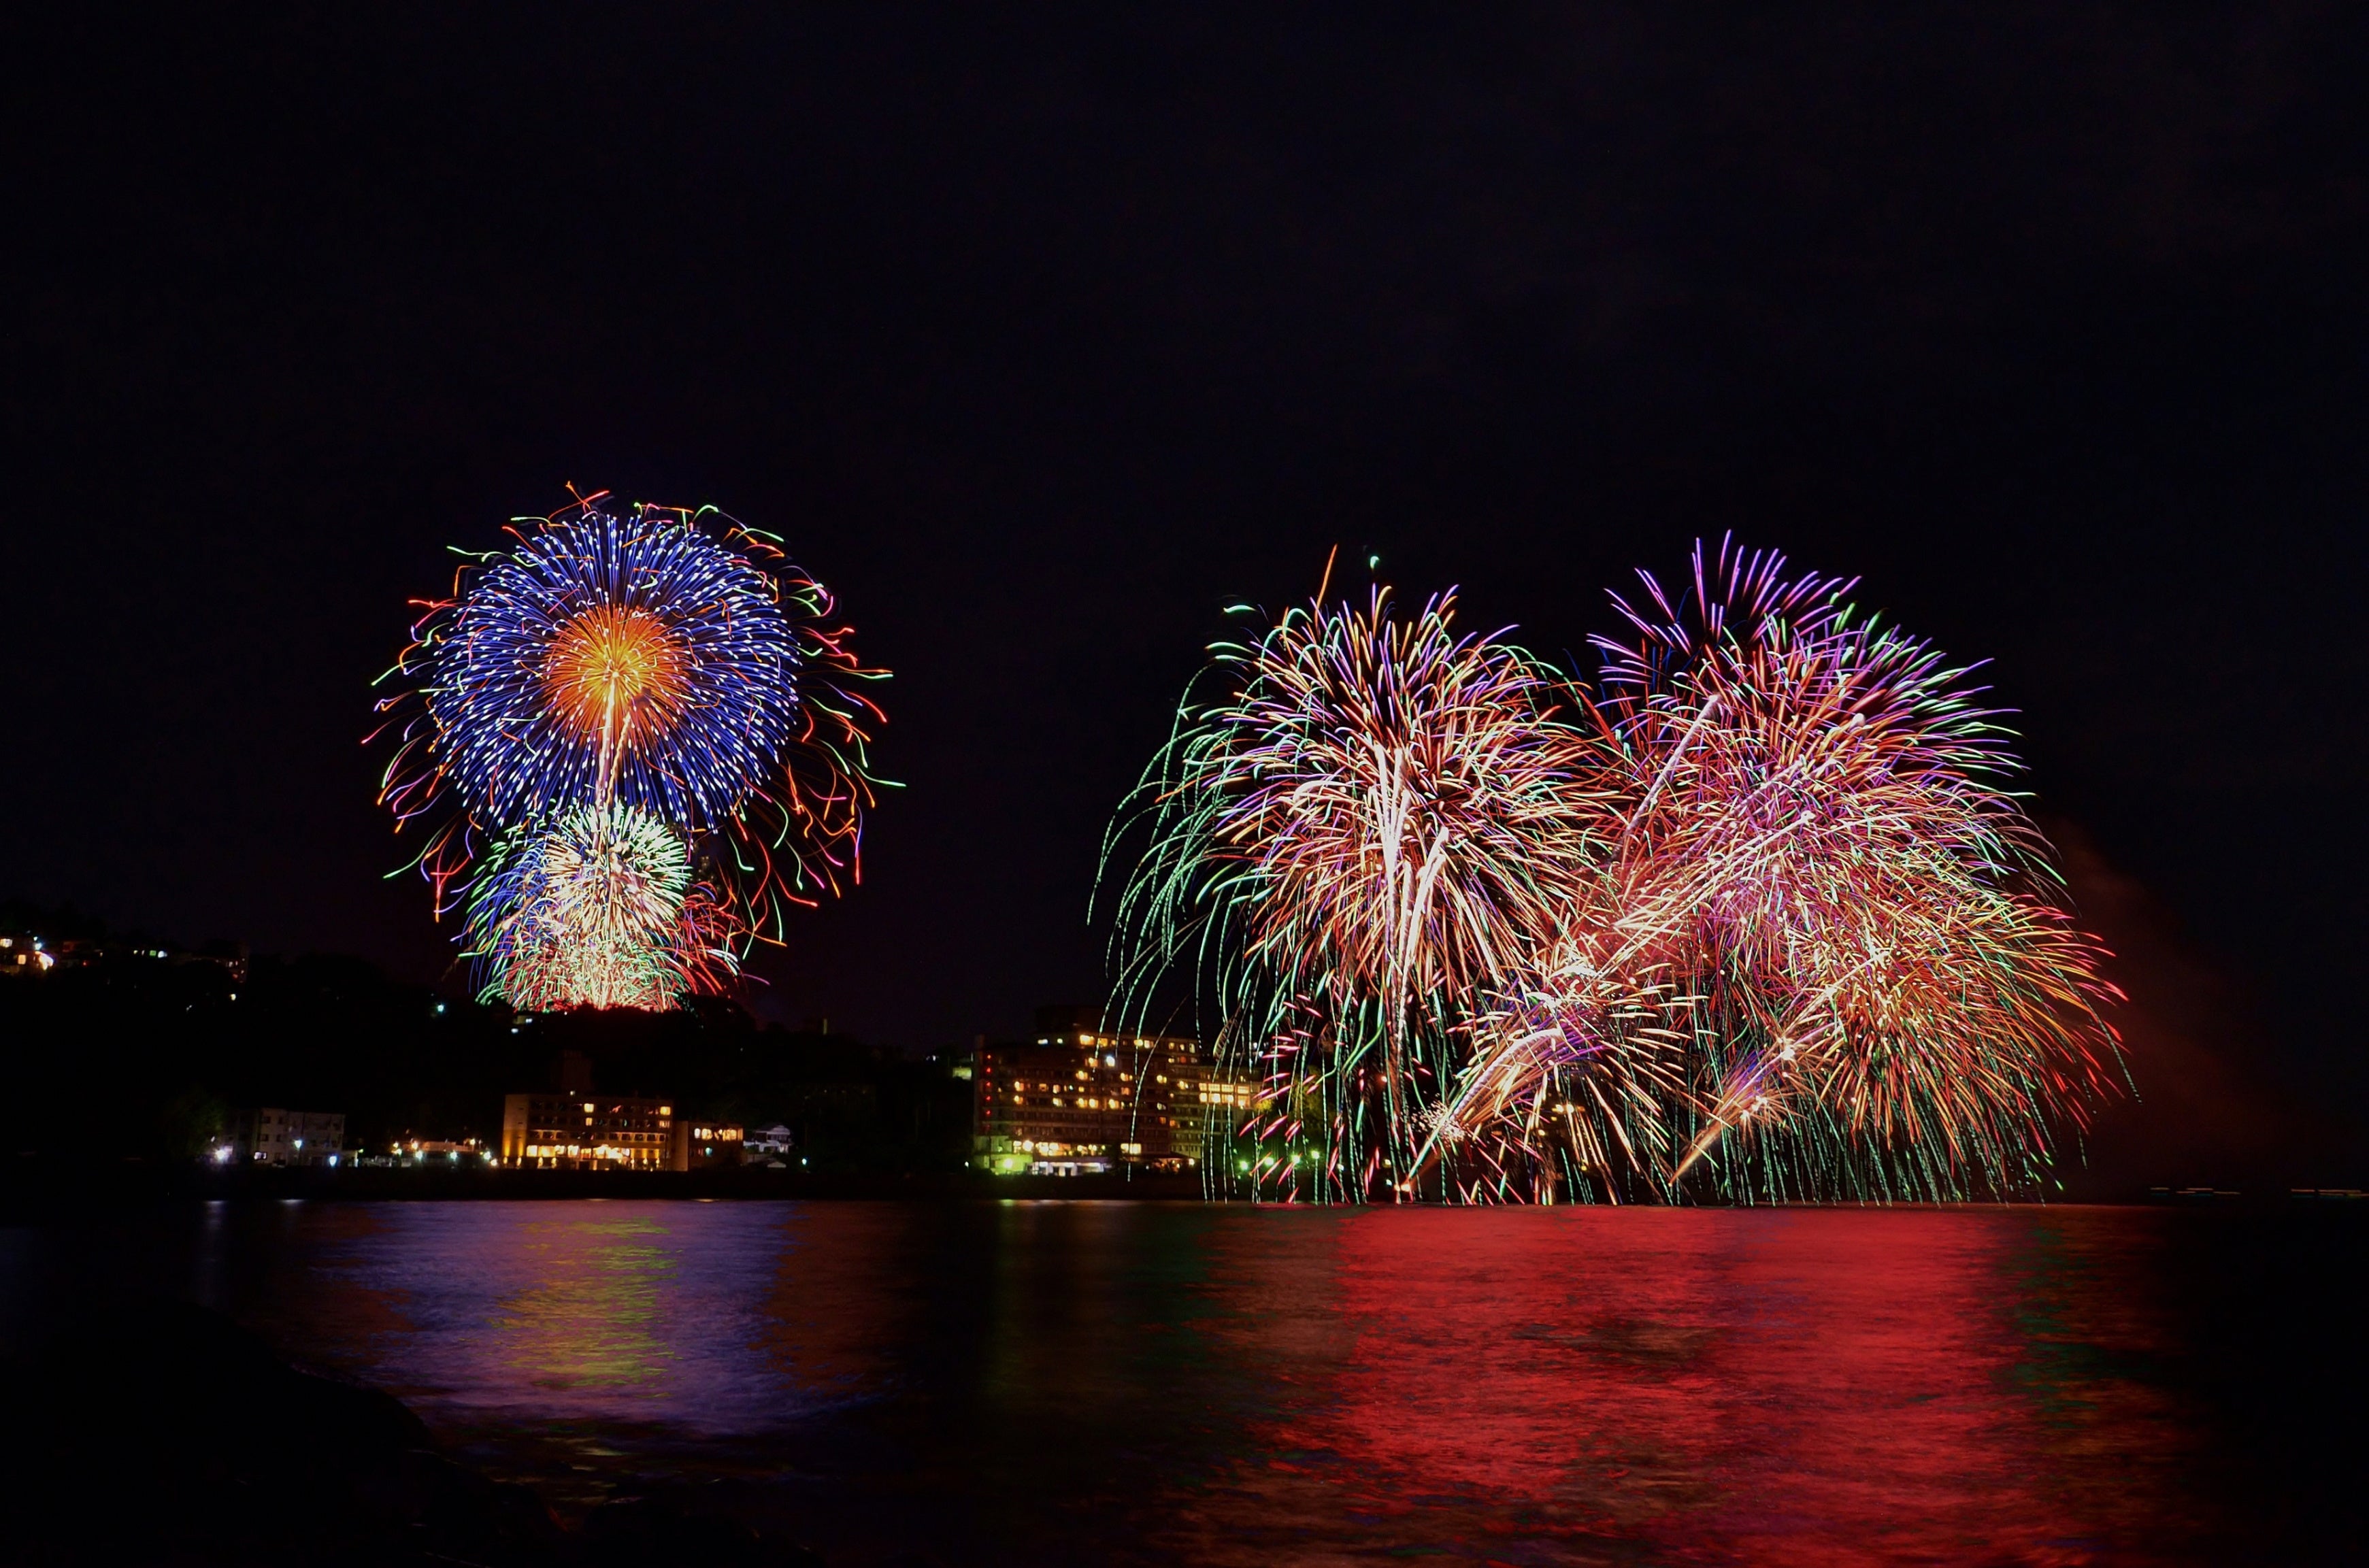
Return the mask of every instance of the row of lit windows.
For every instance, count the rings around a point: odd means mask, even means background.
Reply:
[[[1134,1047],[1140,1050],[1161,1047],[1173,1050],[1197,1050],[1197,1041],[1177,1037],[1138,1037],[1133,1040]],[[1077,1036],[1077,1043],[1083,1047],[1119,1047],[1127,1045],[1127,1041],[1119,1036],[1099,1036],[1090,1034],[1082,1034]],[[1039,1044],[1051,1044],[1049,1040]]]
[[[597,1124],[606,1127],[649,1127],[652,1119],[647,1116],[589,1116],[584,1120],[589,1128]],[[656,1121],[659,1127],[668,1127],[668,1119],[659,1115]],[[550,1116],[543,1116],[543,1118],[530,1118],[544,1123],[550,1123]]]
[[[1188,1079],[1179,1079],[1173,1082],[1178,1091],[1186,1093],[1200,1092],[1205,1093],[1213,1088],[1229,1093],[1249,1093],[1248,1086],[1221,1083],[1212,1083]],[[1049,1093],[1057,1089],[1067,1090],[1069,1086],[1041,1080],[1033,1085],[1026,1080],[1016,1080],[1010,1084],[1016,1099],[1018,1093],[1031,1091],[1041,1093]],[[1160,1084],[1168,1085],[1172,1081],[1165,1075],[1158,1075],[1155,1081]],[[1082,1081],[1087,1075],[1081,1071],[1077,1076]],[[1081,1099],[1081,1104],[1092,1102]]]
[[[1086,1096],[1035,1095],[1024,1096],[1015,1094],[1006,1097],[995,1097],[987,1103],[991,1113],[1001,1111],[1006,1104],[1040,1108],[1049,1104],[1057,1108],[1077,1110],[1092,1108],[1107,1113],[1124,1111],[1132,1102]]]
[[[1048,1108],[1034,1106],[1019,1108],[992,1107],[987,1119],[995,1124],[1024,1125],[1038,1123],[1056,1125],[1107,1125],[1112,1118],[1127,1116],[1124,1110],[1092,1111],[1075,1108]],[[1168,1108],[1163,1106],[1147,1107],[1147,1113],[1129,1118],[1151,1125],[1173,1126],[1182,1125],[1175,1116],[1152,1114]]]
[[[530,1116],[551,1116],[560,1101],[538,1096],[529,1098]],[[649,1115],[647,1105],[638,1105],[629,1110],[623,1104],[612,1103],[609,1113],[613,1116],[639,1116]],[[582,1112],[589,1116],[598,1110],[598,1102],[579,1102]],[[660,1117],[671,1117],[671,1105],[659,1104],[656,1113]]]
[[[1092,1082],[1095,1076],[1115,1076],[1124,1080],[1127,1074],[1095,1074],[1085,1069],[1078,1069],[1072,1075],[1073,1082]],[[1040,1091],[1047,1091],[1057,1086],[1054,1082],[1039,1080],[1034,1086]],[[1169,1075],[1162,1073],[1153,1075],[1153,1081],[1165,1085],[1172,1081]],[[1028,1080],[1013,1080],[1013,1087],[1026,1089],[1031,1086]],[[1194,1080],[1181,1078],[1174,1081],[1183,1086],[1190,1088]]]
[[[1033,1137],[1092,1137],[1098,1133],[1106,1136],[1116,1129],[1089,1122],[1065,1124],[1049,1118],[1025,1122],[995,1124],[992,1129],[996,1135],[1009,1137],[1017,1141],[1024,1141]],[[1165,1137],[1172,1141],[1194,1141],[1203,1135],[1204,1128],[1180,1127],[1171,1121],[1154,1121],[1146,1124],[1144,1129]]]
[[[1057,1088],[1067,1088],[1067,1083],[1049,1081],[1039,1081],[1033,1087],[1043,1093]],[[1073,1076],[1075,1082],[1091,1082],[1093,1076],[1084,1070],[1079,1070]],[[1012,1084],[1015,1088],[1024,1090],[1032,1087],[1027,1080],[1014,1080]],[[1105,1075],[1123,1082],[1126,1075],[1121,1074]]]

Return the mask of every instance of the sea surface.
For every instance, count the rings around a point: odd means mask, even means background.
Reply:
[[[2362,1277],[2369,1215],[2340,1211],[2069,1208],[1333,1210],[1118,1203],[594,1202],[212,1203],[14,1234],[0,1269],[72,1267],[220,1309],[299,1363],[395,1391],[469,1463],[534,1486],[566,1516],[655,1482],[711,1481],[763,1527],[806,1540],[832,1562],[1320,1564],[1423,1558],[1482,1562],[2034,1563],[2345,1561],[2366,1551]]]

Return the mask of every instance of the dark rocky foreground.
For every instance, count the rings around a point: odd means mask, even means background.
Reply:
[[[390,1394],[310,1373],[283,1363],[260,1340],[217,1314],[176,1301],[82,1299],[29,1307],[9,1329],[6,1365],[13,1457],[0,1483],[7,1562],[29,1564],[252,1564],[332,1561],[358,1565],[465,1564],[514,1568],[819,1563],[816,1554],[740,1521],[721,1488],[663,1484],[613,1496],[567,1528],[529,1487],[492,1480],[448,1456],[418,1418]]]

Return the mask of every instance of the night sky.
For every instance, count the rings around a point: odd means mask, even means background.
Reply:
[[[175,938],[360,953],[429,981],[451,952],[373,798],[370,685],[464,547],[581,489],[723,509],[785,537],[895,675],[879,764],[905,784],[872,819],[860,891],[798,921],[760,1010],[921,1050],[1023,1030],[1036,1003],[1100,997],[1101,936],[1085,920],[1102,830],[1231,603],[1307,597],[1333,545],[1410,595],[1460,583],[1469,615],[1560,656],[1609,624],[1604,592],[1723,532],[1864,582],[1863,600],[1989,671],[2023,726],[2040,814],[2063,830],[2150,1029],[2175,1035],[2141,1088],[2226,1071],[2268,1105],[2340,1106],[2369,1096],[2362,1050],[2363,478],[2369,478],[2369,17],[2334,7],[1867,6],[1727,20],[1661,8],[1048,8],[1022,18],[861,6],[493,17],[477,8],[241,7],[165,17],[37,6],[6,23],[7,246],[0,896],[61,901]]]

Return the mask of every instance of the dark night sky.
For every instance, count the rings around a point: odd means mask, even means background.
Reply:
[[[726,509],[785,534],[896,673],[882,765],[907,784],[874,818],[862,891],[800,921],[772,1007],[918,1048],[1021,1028],[1035,1002],[1098,995],[1100,942],[1083,921],[1100,831],[1230,601],[1304,597],[1334,542],[1410,593],[1461,582],[1471,613],[1559,652],[1607,624],[1603,590],[1722,530],[1866,581],[1866,600],[1993,671],[2023,720],[2043,812],[2072,822],[2243,1001],[2246,1068],[2322,1102],[2359,1096],[2363,639],[2369,18],[2333,6],[2098,7],[1824,7],[1733,22],[1663,8],[1039,10],[1026,19],[856,6],[491,20],[477,8],[306,6],[6,24],[7,96],[6,758],[0,775],[0,895],[62,900],[180,937],[360,952],[430,979],[447,950],[373,804],[368,683],[402,644],[406,598],[443,588],[449,544],[486,546],[505,517],[559,507],[566,483]]]

